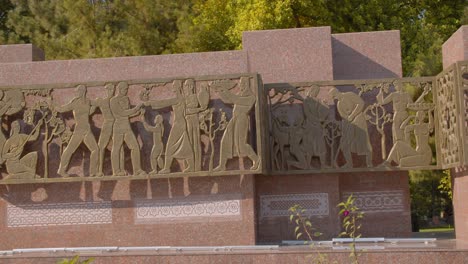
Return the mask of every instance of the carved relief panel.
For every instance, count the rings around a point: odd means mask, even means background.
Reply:
[[[262,173],[262,101],[259,88],[259,77],[255,73],[224,76],[210,76],[187,78],[121,81],[101,83],[88,83],[7,88],[0,90],[0,114],[2,120],[0,161],[2,165],[2,183],[58,182],[62,181],[105,180],[123,178],[174,177]]]
[[[269,113],[270,145],[269,157],[272,173],[294,173],[336,171],[366,171],[437,168],[437,160],[432,157],[431,139],[435,134],[435,107],[432,94],[433,86],[432,78],[406,78],[400,79],[365,80],[278,84],[266,84]]]

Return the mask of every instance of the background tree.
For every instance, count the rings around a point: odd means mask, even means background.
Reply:
[[[123,56],[158,54],[170,52],[169,47],[175,40],[177,36],[177,17],[183,16],[184,11],[188,10],[186,1],[142,0],[114,1],[82,0],[9,0],[13,7],[8,12],[6,23],[7,30],[0,28],[6,37],[3,42],[12,43],[31,42],[44,49],[48,59],[66,59]]]

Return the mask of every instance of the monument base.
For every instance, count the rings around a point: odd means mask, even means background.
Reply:
[[[137,246],[153,245],[166,246],[255,245],[255,231],[253,190],[253,178],[250,174],[243,176],[201,177],[187,178],[189,185],[184,187],[184,178],[171,179],[69,183],[17,185],[2,186],[0,208],[6,216],[0,220],[0,231],[3,235],[0,241],[0,249],[5,250],[16,248],[53,247]]]

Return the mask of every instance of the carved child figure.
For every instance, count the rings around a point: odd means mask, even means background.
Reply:
[[[149,125],[146,121],[144,117],[144,110],[142,109],[141,119],[142,119],[145,130],[153,134],[153,145],[151,153],[151,166],[152,170],[150,174],[158,174],[158,168],[163,168],[164,164],[164,161],[162,157],[163,151],[164,150],[163,139],[164,130],[163,119],[161,115],[156,115],[154,121],[155,125],[153,126]]]

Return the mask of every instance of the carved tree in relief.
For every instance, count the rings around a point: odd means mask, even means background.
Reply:
[[[216,112],[214,108],[210,108],[202,112],[201,112],[199,117],[200,127],[203,132],[209,139],[210,146],[209,171],[213,171],[215,151],[215,146],[214,141],[218,133],[226,129],[227,123],[226,113],[221,109]],[[214,113],[217,112],[220,116],[218,124],[214,121]]]
[[[334,168],[338,168],[337,159],[339,152],[339,139],[341,136],[341,124],[335,121],[327,121],[324,126],[325,130],[325,135],[324,133],[325,140],[330,149],[330,158],[331,166]]]
[[[376,129],[381,136],[381,149],[382,159],[386,159],[386,136],[384,128],[386,124],[392,122],[392,116],[391,114],[386,112],[385,108],[381,105],[375,103],[367,107],[366,111],[365,111],[367,115],[367,120],[376,127]]]
[[[36,103],[31,107],[25,110],[23,118],[27,124],[34,125],[34,120],[37,113],[39,116],[39,120],[44,123],[43,156],[44,154],[44,173],[43,177],[48,179],[49,171],[49,146],[52,142],[55,137],[60,137],[60,149],[62,149],[62,144],[68,143],[70,136],[71,131],[67,129],[63,120],[56,111],[52,110],[54,107],[51,102],[50,90],[45,93],[39,92],[34,94],[45,98],[45,100]]]

